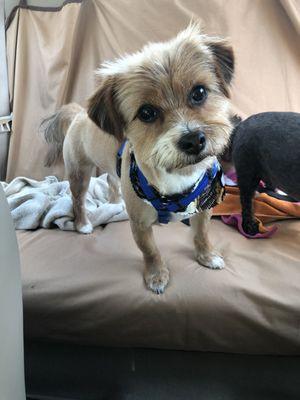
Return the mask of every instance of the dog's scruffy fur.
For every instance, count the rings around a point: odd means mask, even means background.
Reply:
[[[162,293],[169,281],[169,271],[162,259],[153,237],[152,226],[157,220],[157,211],[137,196],[132,187],[129,176],[129,151],[133,150],[137,163],[149,182],[163,194],[179,193],[191,187],[203,171],[210,167],[215,159],[225,148],[231,133],[229,89],[233,74],[234,60],[232,48],[226,40],[202,34],[197,24],[192,24],[169,42],[148,44],[139,52],[105,64],[97,71],[99,86],[88,102],[87,111],[76,104],[66,105],[56,114],[48,119],[44,125],[46,140],[50,145],[47,160],[48,165],[57,160],[63,146],[63,156],[72,191],[76,229],[83,234],[93,231],[84,209],[84,200],[93,165],[99,167],[101,172],[108,172],[113,191],[117,191],[119,181],[116,172],[116,155],[123,138],[128,138],[122,161],[121,186],[134,238],[144,257],[145,267],[144,277],[147,287],[157,293]],[[224,261],[210,245],[207,233],[211,212],[205,211],[193,217],[191,223],[195,232],[194,239],[197,261],[203,265],[215,269],[224,267]],[[188,137],[199,138],[199,131],[206,144],[198,152],[180,145],[180,140]],[[140,115],[144,104],[155,110],[156,115],[153,121],[144,122]],[[195,90],[200,84],[203,96],[199,102],[199,93],[195,95]]]
[[[254,217],[252,203],[252,199],[257,188],[261,180],[265,182],[267,189],[274,191],[277,187],[295,199],[300,201],[300,114],[289,112],[267,112],[254,115],[239,124],[235,129],[232,136],[232,159],[236,169],[242,208],[243,228],[247,234],[254,235],[258,232],[258,224]]]

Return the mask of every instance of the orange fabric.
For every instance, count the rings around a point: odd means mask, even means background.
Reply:
[[[290,218],[300,218],[300,203],[292,203],[287,201],[283,201],[272,197],[264,193],[259,193],[255,196],[254,203],[254,209],[256,217],[263,223]],[[237,187],[226,186],[226,194],[223,202],[214,208],[213,213],[216,216],[228,215],[241,213],[241,207],[239,193],[239,188]]]

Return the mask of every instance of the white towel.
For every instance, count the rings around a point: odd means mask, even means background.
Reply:
[[[68,181],[60,181],[54,176],[48,176],[42,181],[38,181],[23,177],[18,177],[9,183],[1,182],[4,189],[16,229],[35,229],[39,227],[46,228],[50,228],[57,227],[62,230],[74,230],[74,219],[71,195]],[[109,185],[107,179],[108,175],[104,174],[96,178],[92,177],[86,197],[86,207],[88,218],[94,227],[111,222],[128,219],[124,201],[120,198],[118,203],[111,203],[109,200]]]

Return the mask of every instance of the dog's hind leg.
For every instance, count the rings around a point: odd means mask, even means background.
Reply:
[[[92,172],[92,165],[88,165],[77,167],[71,165],[67,165],[67,170],[70,184],[70,188],[72,195],[75,227],[78,232],[85,234],[91,233],[93,231],[93,227],[86,214],[85,203],[86,191],[87,193]]]
[[[254,236],[259,232],[258,223],[255,219],[254,215],[253,204],[253,199],[255,191],[258,186],[260,179],[253,171],[253,174],[248,174],[244,176],[238,176],[238,182],[240,193],[240,198],[242,209],[242,226],[244,231],[248,234]]]
[[[111,174],[108,174],[107,181],[108,179],[109,189],[109,202],[112,203],[119,203],[121,200],[122,199],[120,187],[120,179],[115,176]]]
[[[202,265],[212,269],[222,269],[225,265],[222,257],[215,251],[210,243],[208,235],[208,229],[210,225],[211,214],[212,214],[211,210],[205,210],[197,214],[190,219],[191,225],[194,232],[194,242],[196,253],[196,258],[198,262]]]

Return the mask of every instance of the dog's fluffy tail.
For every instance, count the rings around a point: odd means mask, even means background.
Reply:
[[[57,162],[62,159],[63,144],[65,136],[70,125],[74,118],[83,108],[74,102],[69,104],[65,105],[59,110],[42,121],[39,131],[40,130],[49,146],[45,159],[45,166],[49,167]]]
[[[242,121],[242,119],[240,116],[236,115],[232,115],[230,119],[233,126],[233,130],[230,137],[230,140],[224,152],[221,156],[221,160],[227,162],[232,162],[232,149],[236,131],[239,125]]]

